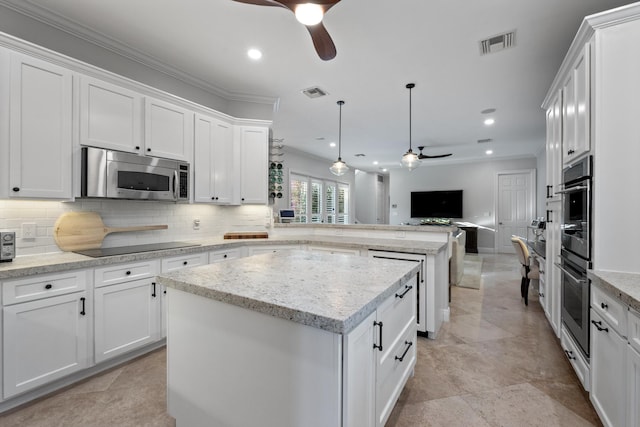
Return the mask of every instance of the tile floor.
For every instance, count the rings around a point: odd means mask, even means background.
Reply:
[[[528,308],[521,301],[516,257],[500,255],[483,255],[482,284],[481,290],[452,288],[451,321],[444,325],[436,341],[419,338],[416,371],[404,389],[386,427],[423,426],[577,426],[601,425],[597,416],[565,357],[532,291]],[[175,421],[166,414],[166,352],[159,350],[78,384],[0,416],[0,427],[148,426],[175,426]]]

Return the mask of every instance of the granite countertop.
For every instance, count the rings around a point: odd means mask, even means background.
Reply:
[[[598,286],[605,291],[618,297],[624,303],[640,313],[640,273],[627,273],[597,270],[588,270],[588,276],[592,281],[592,283]]]
[[[408,280],[418,272],[418,263],[396,260],[376,259],[351,255],[317,253],[299,250],[265,254],[186,269],[158,276],[159,283],[172,288],[329,331],[344,334],[356,327],[386,299],[397,291]]]
[[[366,230],[391,231],[411,231],[434,232],[455,232],[459,228],[455,225],[393,225],[377,224],[319,224],[315,223],[311,224],[301,223],[276,223],[272,225],[275,228],[316,228],[339,229]]]
[[[38,274],[61,272],[76,269],[89,268],[168,257],[185,255],[247,246],[276,245],[288,244],[297,245],[309,244],[323,246],[332,246],[359,249],[370,249],[422,253],[429,255],[434,255],[447,248],[447,243],[409,240],[403,239],[385,239],[350,237],[316,236],[282,236],[263,239],[227,240],[220,237],[190,242],[201,246],[196,246],[148,252],[144,252],[98,258],[94,258],[69,252],[21,256],[15,258],[12,262],[0,263],[0,279],[15,278]]]

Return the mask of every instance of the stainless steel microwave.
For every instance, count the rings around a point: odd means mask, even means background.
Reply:
[[[190,169],[188,163],[179,161],[145,156],[122,152],[91,147],[83,147],[81,153],[81,198],[102,198],[144,200],[172,201],[179,202],[189,200],[189,177]]]

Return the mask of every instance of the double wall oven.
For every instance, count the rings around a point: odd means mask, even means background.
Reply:
[[[591,155],[563,170],[563,219],[561,227],[561,235],[562,247],[559,267],[562,271],[561,292],[562,297],[561,318],[563,323],[582,351],[585,357],[589,360],[589,315],[590,283],[587,277],[587,269],[591,268],[591,229],[592,225],[591,210],[592,184],[593,186],[592,157]]]

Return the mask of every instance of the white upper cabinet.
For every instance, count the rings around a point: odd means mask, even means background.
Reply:
[[[546,177],[546,199],[559,198],[558,191],[561,190],[562,152],[562,92],[559,92],[546,112],[547,130],[546,153],[547,166]]]
[[[17,53],[11,53],[10,77],[9,186],[8,196],[12,198],[68,199],[72,197],[72,88],[73,73],[69,70],[47,62]]]
[[[233,125],[208,116],[196,114],[195,118],[194,157],[194,181],[195,202],[222,204],[239,204],[234,195],[234,187],[238,181],[236,172],[233,139]]]
[[[152,98],[145,98],[145,154],[147,155],[190,162],[193,142],[193,112],[173,104]]]
[[[80,80],[80,144],[85,145],[134,153],[142,153],[142,97],[139,93],[102,81],[88,77],[82,76]]]
[[[269,131],[267,127],[255,126],[239,126],[240,150],[240,190],[241,204],[266,204],[268,200],[268,147]]]
[[[590,73],[590,43],[586,43],[582,53],[577,59],[569,73],[563,89],[563,162],[566,166],[589,151],[591,145],[590,118],[591,120],[590,109],[591,86]]]

